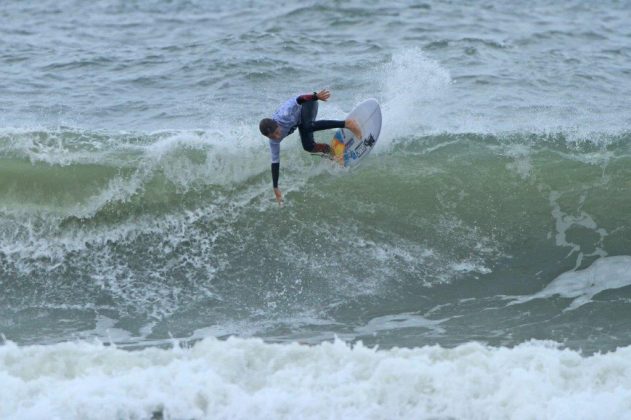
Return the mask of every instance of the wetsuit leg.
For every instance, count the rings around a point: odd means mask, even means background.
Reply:
[[[318,109],[318,103],[314,101],[312,102],[307,102],[302,105],[301,118],[301,122],[298,128],[304,150],[311,152],[328,153],[330,149],[328,145],[324,144],[315,143],[313,136],[313,132],[327,129],[338,128],[344,128],[345,121],[325,120],[315,121]]]
[[[313,135],[313,131],[309,129],[311,124],[315,119],[317,115],[318,109],[318,105],[317,101],[310,101],[312,102],[307,102],[302,105],[301,116],[301,121],[298,127],[301,140],[304,151],[312,152],[315,146],[315,143]]]

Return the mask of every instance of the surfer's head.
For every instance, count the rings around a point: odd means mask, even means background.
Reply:
[[[280,140],[280,128],[276,122],[272,119],[268,118],[265,118],[260,121],[259,128],[261,133],[268,138],[276,140]]]

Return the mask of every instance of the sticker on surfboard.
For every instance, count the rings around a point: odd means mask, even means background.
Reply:
[[[350,168],[357,166],[369,153],[374,147],[379,137],[382,121],[382,117],[380,107],[378,103],[375,99],[369,99],[360,103],[350,112],[346,118],[356,120],[360,128],[362,135],[362,139],[357,139],[349,129],[338,129],[335,133],[330,145],[333,151],[333,159],[343,167]]]

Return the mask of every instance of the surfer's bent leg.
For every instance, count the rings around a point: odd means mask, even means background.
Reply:
[[[308,129],[310,123],[312,123],[315,118],[317,114],[318,109],[318,105],[317,101],[310,101],[312,102],[307,102],[302,105],[301,115],[301,119],[300,123],[298,127],[303,149],[308,152],[313,152],[315,147],[315,143],[312,131]]]
[[[327,144],[317,143],[314,141],[313,132],[327,129],[338,128],[344,128],[346,122],[342,121],[326,120],[315,121],[318,109],[318,103],[314,101],[312,102],[307,102],[302,105],[301,122],[299,126],[298,126],[302,144],[304,150],[311,153],[330,153],[330,146]]]

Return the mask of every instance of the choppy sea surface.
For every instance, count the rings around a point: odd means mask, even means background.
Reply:
[[[447,1],[251,2],[68,0],[28,2],[9,0],[0,4],[0,418],[172,418],[560,419],[631,418],[631,4],[625,1]],[[285,207],[276,206],[271,186],[269,147],[257,127],[286,98],[324,88],[332,90],[331,100],[320,104],[320,118],[341,119],[360,101],[373,96],[381,103],[384,123],[377,147],[359,168],[348,173],[302,151],[297,133],[282,142],[280,186],[285,196]],[[316,139],[328,142],[333,132],[317,132]]]

